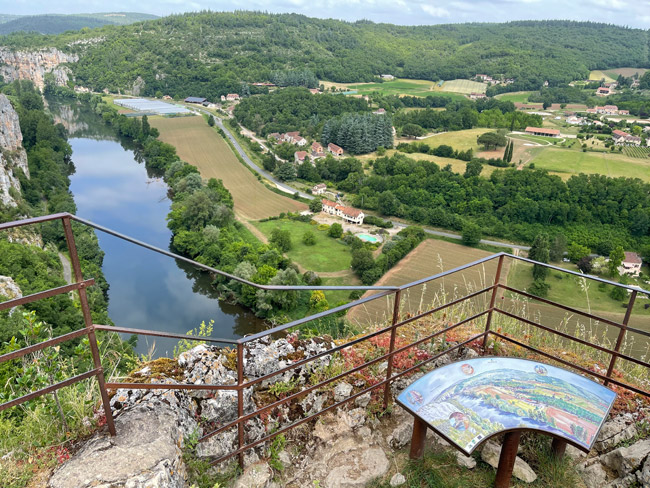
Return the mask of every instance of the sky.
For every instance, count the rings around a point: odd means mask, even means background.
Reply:
[[[79,13],[117,11],[135,11],[163,16],[168,14],[202,10],[224,11],[243,10],[257,10],[279,13],[294,12],[313,17],[330,18],[352,21],[361,19],[405,25],[414,25],[465,22],[500,22],[514,20],[566,19],[595,21],[648,29],[650,25],[650,0],[446,0],[221,0],[216,2],[207,0],[140,0],[136,3],[131,0],[83,0],[59,0],[55,2],[48,0],[0,0],[0,14]]]

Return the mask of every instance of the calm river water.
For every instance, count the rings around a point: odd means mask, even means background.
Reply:
[[[101,248],[106,253],[103,268],[109,286],[109,315],[117,326],[184,333],[199,326],[201,321],[215,320],[213,337],[234,338],[263,329],[264,323],[243,307],[230,305],[218,299],[214,290],[210,285],[210,276],[186,264],[131,244],[101,232],[97,232]],[[50,108],[56,119],[68,127],[76,171],[71,177],[71,190],[74,196],[79,216],[163,249],[169,249],[171,233],[165,224],[171,203],[167,195],[167,187],[161,178],[145,168],[127,142],[119,139],[102,121],[84,106],[59,104],[50,101]],[[155,356],[171,356],[176,340],[140,336],[136,352],[147,353],[155,345]]]

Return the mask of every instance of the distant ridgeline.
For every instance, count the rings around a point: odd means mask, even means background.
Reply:
[[[72,14],[68,15],[51,14],[27,16],[0,16],[0,36],[20,31],[44,34],[57,34],[69,31],[79,30],[83,28],[91,29],[108,25],[124,25],[157,18],[155,15],[135,13],[121,13],[114,13]]]
[[[478,73],[515,78],[518,89],[537,89],[547,79],[551,85],[587,78],[589,70],[625,66],[648,67],[648,31],[587,22],[553,21],[523,21],[500,24],[463,24],[424,26],[399,26],[361,21],[353,23],[310,18],[295,14],[271,14],[256,12],[217,13],[203,12],[172,16],[133,25],[101,27],[90,31],[68,32],[55,36],[13,34],[2,40],[2,44],[12,49],[30,49],[52,47],[79,54],[81,60],[70,67],[79,84],[97,90],[130,89],[139,75],[145,83],[140,95],[152,96],[157,93],[181,97],[191,95],[212,98],[241,89],[241,82],[259,82],[277,79],[280,71],[309,70],[320,79],[342,82],[362,82],[374,80],[382,72],[413,79],[446,80],[472,77]]]

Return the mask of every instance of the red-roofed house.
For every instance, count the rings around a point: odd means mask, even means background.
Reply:
[[[373,114],[378,115],[383,115],[387,112],[386,111],[384,108],[380,108],[373,112]]]
[[[360,225],[362,224],[365,216],[361,210],[341,205],[326,199],[322,199],[322,210],[326,213],[343,218],[346,222]]]
[[[618,268],[618,272],[622,275],[624,274],[633,276],[638,277],[641,271],[642,261],[641,257],[637,253],[631,252],[625,252],[625,257],[622,262],[621,266]]]
[[[327,187],[325,183],[320,183],[312,187],[312,194],[316,195],[320,195],[324,193],[325,192]]]
[[[294,156],[295,162],[301,164],[305,162],[305,158],[307,157],[308,153],[305,151],[298,151],[294,153]]]
[[[289,142],[287,143],[295,144],[302,147],[303,146],[307,144],[307,140],[300,135],[300,132],[296,131],[292,132],[288,132],[284,134],[284,141]]]
[[[628,115],[630,114],[629,110],[626,110],[620,109],[618,112],[619,115]]]
[[[328,147],[329,152],[336,156],[340,156],[343,155],[343,149],[337,145],[329,142]]]
[[[337,203],[323,198],[322,203],[322,211],[332,215],[336,215],[336,208],[338,205]]]
[[[612,136],[614,140],[616,145],[631,145],[640,146],[641,142],[641,138],[627,133],[617,129],[612,132]]]
[[[315,89],[309,89],[310,93],[313,94],[318,94],[320,93],[319,89],[313,88]]]
[[[317,158],[324,157],[325,155],[323,146],[319,143],[315,141],[315,142],[312,143],[311,148],[311,153],[313,158]]]
[[[606,87],[599,87],[596,91],[596,95],[599,96],[607,96],[611,94],[611,89]]]
[[[615,115],[619,113],[618,107],[615,105],[606,105],[602,107],[596,107],[597,112],[601,114]]]
[[[560,137],[560,130],[556,129],[550,129],[534,127],[527,127],[525,130],[526,133],[539,136],[554,137]]]

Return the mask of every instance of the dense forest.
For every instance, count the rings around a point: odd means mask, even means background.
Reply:
[[[145,82],[144,95],[152,96],[158,92],[176,97],[193,95],[212,98],[241,89],[241,82],[268,81],[277,70],[308,69],[320,79],[342,82],[373,81],[382,72],[401,77],[434,80],[472,77],[477,73],[516,78],[519,89],[538,89],[546,79],[552,86],[587,77],[589,70],[625,66],[648,67],[648,31],[587,22],[555,21],[522,21],[499,24],[464,24],[421,26],[400,26],[360,21],[354,23],[310,18],[295,14],[272,14],[257,12],[216,13],[203,12],[172,16],[128,26],[107,26],[85,32],[67,33],[56,36],[13,34],[2,39],[1,44],[11,48],[33,48],[53,46],[80,54],[81,59],[71,67],[79,83],[96,90],[130,89],[139,75]]]
[[[480,177],[481,166],[468,164],[468,170],[463,176],[428,161],[417,161],[399,153],[389,157],[375,159],[370,176],[354,173],[347,178],[347,190],[354,193],[353,204],[362,208],[377,210],[383,215],[402,217],[418,223],[462,231],[467,222],[479,224],[486,234],[528,242],[532,242],[539,232],[564,233],[569,239],[602,254],[607,254],[615,244],[628,248],[637,248],[650,244],[650,185],[637,179],[613,178],[597,175],[574,175],[567,181],[541,170],[497,170],[488,178]]]
[[[15,32],[34,32],[42,34],[57,34],[72,30],[91,29],[109,25],[123,25],[158,18],[154,15],[135,13],[122,12],[117,13],[71,14],[67,15],[61,14],[51,14],[18,16],[5,22],[0,22],[0,35],[6,35]]]

